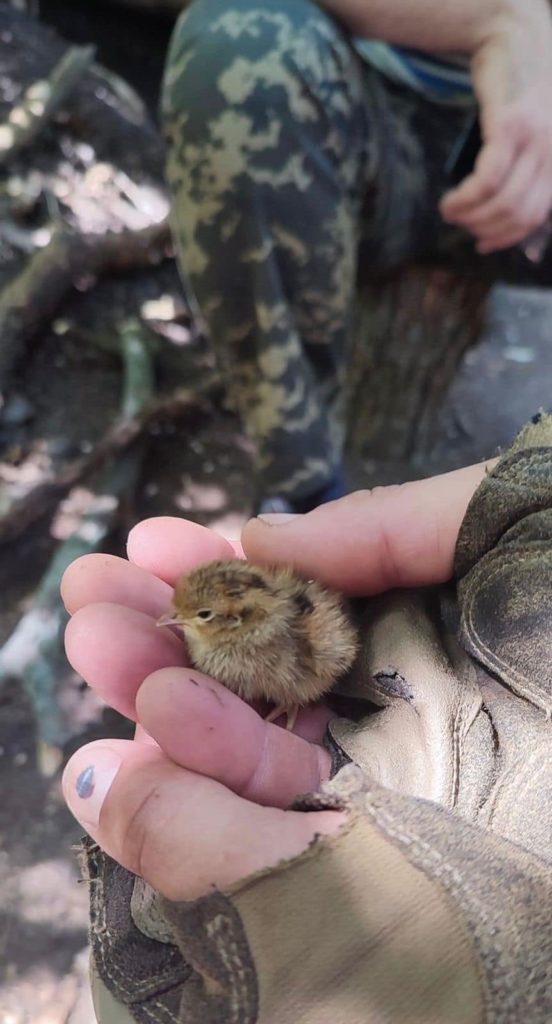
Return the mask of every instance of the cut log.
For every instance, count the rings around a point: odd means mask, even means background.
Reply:
[[[350,364],[347,407],[348,429],[348,445],[353,454],[389,462],[409,462],[421,456],[431,446],[436,413],[446,395],[459,363],[467,349],[477,342],[481,335],[487,299],[491,284],[488,280],[450,270],[425,266],[406,267],[382,281],[363,284],[359,290]]]

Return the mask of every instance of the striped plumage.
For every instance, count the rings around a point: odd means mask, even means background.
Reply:
[[[282,713],[319,699],[352,665],[357,649],[356,632],[342,598],[312,580],[303,580],[288,567],[262,568],[240,560],[228,560],[202,565],[177,581],[171,609],[159,624],[176,624],[183,630],[194,665],[219,681],[246,700],[264,699],[275,704]]]

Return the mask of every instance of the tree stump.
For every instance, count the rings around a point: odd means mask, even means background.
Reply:
[[[487,298],[492,282],[469,274],[432,266],[417,265],[405,267],[385,277],[362,283],[358,291],[347,392],[347,423],[348,447],[352,455],[386,462],[411,463],[430,449],[433,440],[436,414],[443,402],[463,355],[481,336]]]

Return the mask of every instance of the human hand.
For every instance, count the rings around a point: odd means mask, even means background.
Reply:
[[[441,212],[445,221],[468,229],[476,238],[478,251],[483,254],[508,248],[521,242],[545,224],[552,208],[552,18],[548,0],[531,0],[526,5],[513,5],[501,13],[472,56],[471,67],[475,91],[479,102],[483,144],[472,173],[445,195],[441,203]]]
[[[226,540],[199,526],[176,519],[162,518],[142,522],[129,534],[128,561],[100,554],[76,560],[64,576],[62,595],[72,616],[65,643],[71,664],[110,705],[138,723],[135,741],[102,740],[79,749],[66,767],[63,783],[67,803],[78,820],[109,855],[171,899],[193,899],[215,888],[224,889],[252,873],[299,854],[319,834],[330,834],[342,827],[344,815],[334,810],[307,814],[284,810],[298,793],[315,790],[330,773],[329,757],[320,745],[329,714],[324,708],[307,708],[300,714],[294,734],[268,723],[224,687],[187,666],[185,647],[175,635],[155,629],[155,619],[167,608],[175,578],[201,561],[233,556]],[[457,534],[470,498],[485,473],[482,465],[426,481],[355,494],[277,527],[252,520],[243,535],[244,554],[257,562],[293,562],[298,569],[350,594],[373,593],[394,587],[436,583],[450,578]]]

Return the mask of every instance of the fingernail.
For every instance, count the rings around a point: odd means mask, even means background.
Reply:
[[[263,521],[268,525],[273,526],[281,525],[299,517],[299,514],[285,513],[266,513],[262,514],[259,514],[257,518]]]
[[[78,751],[70,760],[65,770],[63,778],[63,790],[65,799],[72,813],[83,827],[96,827],[99,822],[101,810],[108,792],[118,772],[122,762],[121,756],[109,746],[90,744]]]

